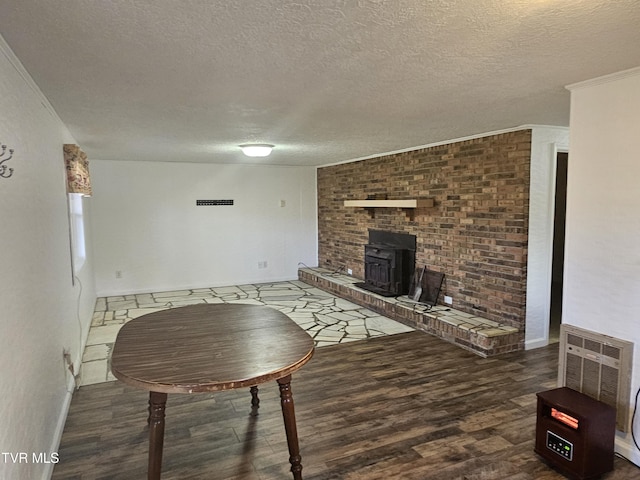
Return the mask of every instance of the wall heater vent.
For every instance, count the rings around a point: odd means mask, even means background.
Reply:
[[[624,432],[629,432],[630,391],[632,367],[633,343],[562,323],[560,331],[560,345],[558,387],[566,386],[616,408],[616,428]]]
[[[228,199],[230,200],[196,200],[196,206],[230,206],[234,205],[234,200]]]

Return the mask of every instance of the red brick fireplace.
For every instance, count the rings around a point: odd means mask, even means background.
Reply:
[[[518,328],[524,341],[529,181],[531,150],[531,130],[527,129],[354,162],[319,168],[317,175],[319,247],[319,263],[320,267],[352,269],[354,277],[364,278],[363,264],[364,246],[368,241],[368,230],[373,229],[401,232],[417,236],[416,265],[445,273],[443,294],[452,297],[455,309]],[[344,206],[344,201],[384,196],[389,199],[432,198],[435,206],[416,210],[410,215],[398,208],[377,208],[374,214],[370,209]]]

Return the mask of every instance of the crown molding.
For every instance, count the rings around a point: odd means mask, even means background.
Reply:
[[[565,88],[570,91],[593,86],[600,85],[608,83],[630,77],[640,75],[640,67],[637,67],[621,71],[587,80],[567,85]]]
[[[466,141],[491,136],[523,130],[533,130],[537,128],[543,128],[564,129],[568,131],[570,127],[563,127],[548,125],[527,124],[505,129],[497,130],[451,139],[418,146],[409,147],[404,149],[379,153],[342,161],[316,166],[316,169],[355,162],[365,160],[414,151],[439,146]]]
[[[65,125],[47,98],[40,89],[14,52],[0,33],[0,52],[6,57],[8,61],[14,69],[36,96],[47,111],[58,121],[63,125]]]

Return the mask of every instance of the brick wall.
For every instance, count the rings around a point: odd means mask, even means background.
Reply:
[[[453,308],[513,326],[524,332],[531,134],[531,130],[522,130],[439,146],[322,168],[318,169],[319,265],[330,268],[351,268],[355,277],[364,278],[364,249],[370,228],[413,234],[417,236],[416,264],[446,273],[442,293],[453,297]],[[364,208],[344,207],[343,200],[364,199],[373,194],[386,194],[388,199],[434,198],[434,208],[416,210],[413,220],[400,209],[377,208],[373,216]]]

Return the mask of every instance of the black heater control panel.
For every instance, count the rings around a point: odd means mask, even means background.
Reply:
[[[570,461],[574,460],[573,459],[573,444],[552,432],[547,429],[547,439],[546,444],[549,449],[555,452]]]

